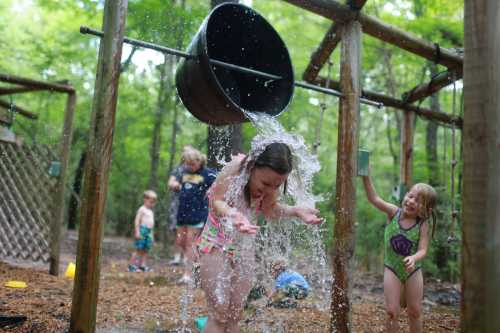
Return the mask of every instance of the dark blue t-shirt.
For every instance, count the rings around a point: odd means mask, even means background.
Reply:
[[[214,170],[206,168],[202,168],[194,173],[184,169],[181,178],[180,177],[181,189],[179,195],[179,206],[177,216],[178,223],[185,224],[195,224],[206,221],[208,214],[208,200],[205,194],[216,178],[216,173]]]

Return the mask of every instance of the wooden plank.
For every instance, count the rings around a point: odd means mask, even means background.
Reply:
[[[463,63],[462,57],[451,51],[445,48],[439,47],[432,43],[424,40],[406,32],[398,28],[387,24],[375,18],[358,11],[354,11],[347,5],[341,4],[332,0],[283,0],[289,3],[322,16],[333,20],[338,23],[347,22],[356,18],[362,24],[363,32],[383,41],[429,60],[445,66],[449,68],[461,68]]]
[[[2,100],[0,100],[0,107],[6,109],[11,109],[17,113],[27,118],[35,120],[38,119],[38,115],[29,111],[25,110],[25,109],[13,104],[7,102]]]
[[[465,1],[465,16],[464,112],[463,147],[462,238],[462,275],[461,332],[500,332],[500,234],[500,132],[500,48],[498,32],[500,17],[500,2],[496,0]]]
[[[401,110],[413,112],[429,120],[438,121],[438,122],[455,126],[461,130],[463,121],[461,117],[457,116],[453,116],[442,112],[437,112],[426,108],[418,107],[414,105],[408,104],[401,100],[396,99],[392,97],[368,90],[362,90],[362,97],[375,102],[383,103],[385,107],[390,107]],[[340,86],[339,81],[331,80],[329,86],[332,89],[339,90]],[[321,77],[320,77],[315,80],[315,84],[323,87],[326,83],[326,79]]]
[[[341,30],[342,40],[340,71],[340,90],[344,97],[340,99],[339,108],[336,189],[336,204],[335,217],[332,258],[334,279],[332,289],[332,294],[330,332],[348,333],[352,331],[351,319],[352,305],[351,295],[353,280],[353,261],[355,237],[356,203],[356,173],[357,165],[358,133],[361,87],[361,25],[355,20],[344,25]]]
[[[25,78],[17,76],[0,73],[0,82],[4,82],[14,84],[22,85],[28,87],[37,88],[45,90],[61,92],[68,93],[73,93],[75,92],[74,88],[68,85],[59,83],[51,83],[30,79]]]
[[[96,314],[100,274],[100,262],[101,242],[110,168],[118,89],[120,73],[120,64],[128,4],[127,0],[106,0],[104,5],[103,28],[104,35],[100,43],[96,79],[86,163],[85,167],[84,194],[82,198],[81,220],[77,250],[76,273],[74,284],[69,333],[95,333]]]
[[[403,117],[401,132],[401,138],[400,161],[400,183],[404,185],[405,189],[409,189],[412,185],[413,157],[413,148],[414,130],[414,126],[415,114],[409,111],[405,111]]]
[[[55,192],[53,197],[54,203],[54,216],[52,220],[51,227],[50,252],[50,263],[49,274],[57,276],[59,272],[60,250],[60,241],[63,222],[65,205],[64,203],[66,179],[66,173],[69,161],[69,156],[73,130],[73,121],[76,103],[76,93],[69,93],[67,99],[64,120],[63,131],[60,144],[59,161],[61,164],[61,170],[55,188]]]
[[[417,86],[409,91],[404,93],[402,96],[402,98],[405,102],[410,104],[423,99],[431,95],[445,87],[462,78],[462,72],[461,68],[456,70],[449,70],[441,73],[437,75],[433,78],[427,83]]]

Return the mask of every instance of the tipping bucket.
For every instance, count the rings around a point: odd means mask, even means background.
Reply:
[[[207,16],[188,48],[188,52],[196,58],[182,60],[176,72],[176,84],[179,96],[186,107],[195,117],[204,122],[214,125],[221,125],[239,123],[246,121],[243,111],[266,113],[272,116],[277,116],[285,110],[292,99],[294,88],[294,79],[292,63],[286,46],[274,28],[260,15],[252,9],[240,4],[226,3],[218,6]],[[276,80],[241,72],[211,63],[209,59],[216,60],[282,77]]]

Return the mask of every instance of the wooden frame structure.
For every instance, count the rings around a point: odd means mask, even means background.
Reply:
[[[359,115],[359,97],[382,103],[387,106],[404,111],[401,135],[400,183],[408,189],[412,183],[412,167],[414,130],[413,126],[415,114],[431,120],[450,125],[462,129],[462,118],[416,106],[411,104],[429,96],[462,77],[463,60],[461,56],[439,46],[428,42],[361,12],[367,0],[348,0],[345,5],[333,0],[283,0],[289,3],[334,21],[316,51],[312,54],[310,62],[303,75],[304,80],[313,84],[339,90],[343,94],[339,106],[339,117],[336,193],[336,207],[343,207],[335,212],[334,240],[332,257],[334,280],[332,288],[332,295],[330,332],[351,332],[351,318],[352,260],[354,252],[356,191],[355,186],[357,163],[356,159]],[[448,70],[425,84],[417,86],[404,94],[400,99],[362,89],[360,84],[361,72],[360,58],[362,32],[433,62],[446,66]],[[340,64],[340,83],[318,75],[339,43],[342,44]]]
[[[456,80],[462,76],[463,58],[457,54],[416,37],[360,12],[366,0],[349,0],[347,6],[332,0],[283,0],[292,4],[335,21],[312,58],[304,77],[306,81],[321,86],[325,86],[326,78],[317,77],[322,67],[339,42],[342,42],[341,71],[340,82],[330,82],[330,87],[339,87],[343,95],[340,105],[339,120],[339,149],[336,200],[339,209],[336,213],[334,255],[335,277],[333,289],[331,331],[351,332],[351,301],[350,297],[352,256],[354,252],[355,177],[358,135],[359,101],[362,97],[405,111],[402,152],[406,160],[401,166],[406,179],[411,179],[411,164],[413,129],[410,125],[415,114],[446,124],[461,128],[463,119],[412,105]],[[82,221],[78,244],[77,271],[73,296],[70,332],[94,332],[99,280],[100,245],[109,169],[119,75],[119,63],[124,35],[127,7],[127,0],[107,1],[104,8],[103,29],[104,35],[101,41],[94,99],[89,153],[85,174],[85,189],[82,210]],[[360,83],[361,36],[362,32],[447,67],[448,71],[424,85],[420,85],[411,90],[401,99],[363,90]]]
[[[12,75],[8,75],[0,73],[0,82],[7,83],[14,86],[0,88],[0,97],[15,94],[39,91],[52,91],[67,94],[67,100],[65,110],[63,129],[62,135],[59,146],[58,158],[60,159],[61,166],[55,187],[56,191],[53,195],[53,208],[54,210],[50,227],[50,256],[49,260],[50,264],[49,272],[53,275],[58,275],[59,271],[61,230],[63,224],[64,208],[65,182],[70,153],[75,109],[77,95],[75,89],[67,83],[52,83],[24,78]],[[29,119],[36,119],[39,117],[34,113],[0,99],[0,108],[11,109],[15,112]]]

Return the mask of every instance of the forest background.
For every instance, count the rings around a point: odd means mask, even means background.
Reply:
[[[182,145],[189,144],[207,152],[207,126],[191,116],[178,100],[174,80],[177,58],[125,45],[123,54],[110,179],[106,213],[105,232],[110,235],[129,235],[136,209],[141,203],[143,189],[154,188],[161,196],[155,213],[161,236],[166,234],[166,219],[169,196],[166,185],[171,169],[179,162]],[[82,24],[101,30],[103,0],[2,0],[0,7],[0,72],[46,81],[68,80],[77,90],[78,98],[67,188],[74,188],[87,144],[97,60],[99,39],[78,33]],[[438,225],[424,268],[427,275],[455,282],[459,277],[459,242],[449,243],[446,238],[456,229],[451,222],[451,200],[460,208],[460,191],[451,199],[451,129],[417,117],[415,124],[414,155],[414,182],[428,182],[439,192]],[[321,143],[317,152],[322,168],[315,178],[314,191],[326,197],[318,206],[327,222],[323,227],[325,246],[330,247],[334,220],[338,98],[296,88],[294,99],[288,110],[278,118],[287,130],[302,135],[311,147],[315,141],[317,131],[321,131]],[[463,49],[463,3],[455,0],[369,0],[362,11],[441,46],[459,50]],[[129,0],[126,36],[180,49],[185,49],[210,9],[210,0]],[[362,56],[362,88],[398,97],[445,69],[364,34]],[[391,193],[399,181],[399,153],[401,112],[387,108],[378,109],[362,105],[361,109],[360,146],[371,151],[372,178],[382,198],[396,202]],[[284,39],[292,58],[296,79],[300,80],[311,54],[317,47],[331,24],[328,20],[277,0],[247,0],[242,2],[253,7],[267,19]],[[33,121],[17,115],[12,130],[26,141],[56,146],[61,135],[65,101],[65,96],[48,92],[13,95],[12,102],[38,114],[40,119]],[[361,181],[357,183],[356,261],[360,269],[381,272],[383,251],[382,244],[385,217],[366,201]],[[420,104],[436,111],[453,113],[453,87],[449,86]],[[243,151],[247,150],[256,130],[250,125],[245,123],[242,128]],[[339,46],[332,56],[331,78],[339,80]],[[459,185],[461,178],[461,135],[457,130],[458,167],[455,186]],[[461,114],[462,86],[460,80],[457,84],[456,113]],[[320,122],[320,103],[327,105],[324,120]],[[66,205],[74,208],[69,194]],[[69,228],[77,227],[71,218]],[[327,74],[326,65],[321,74]]]

